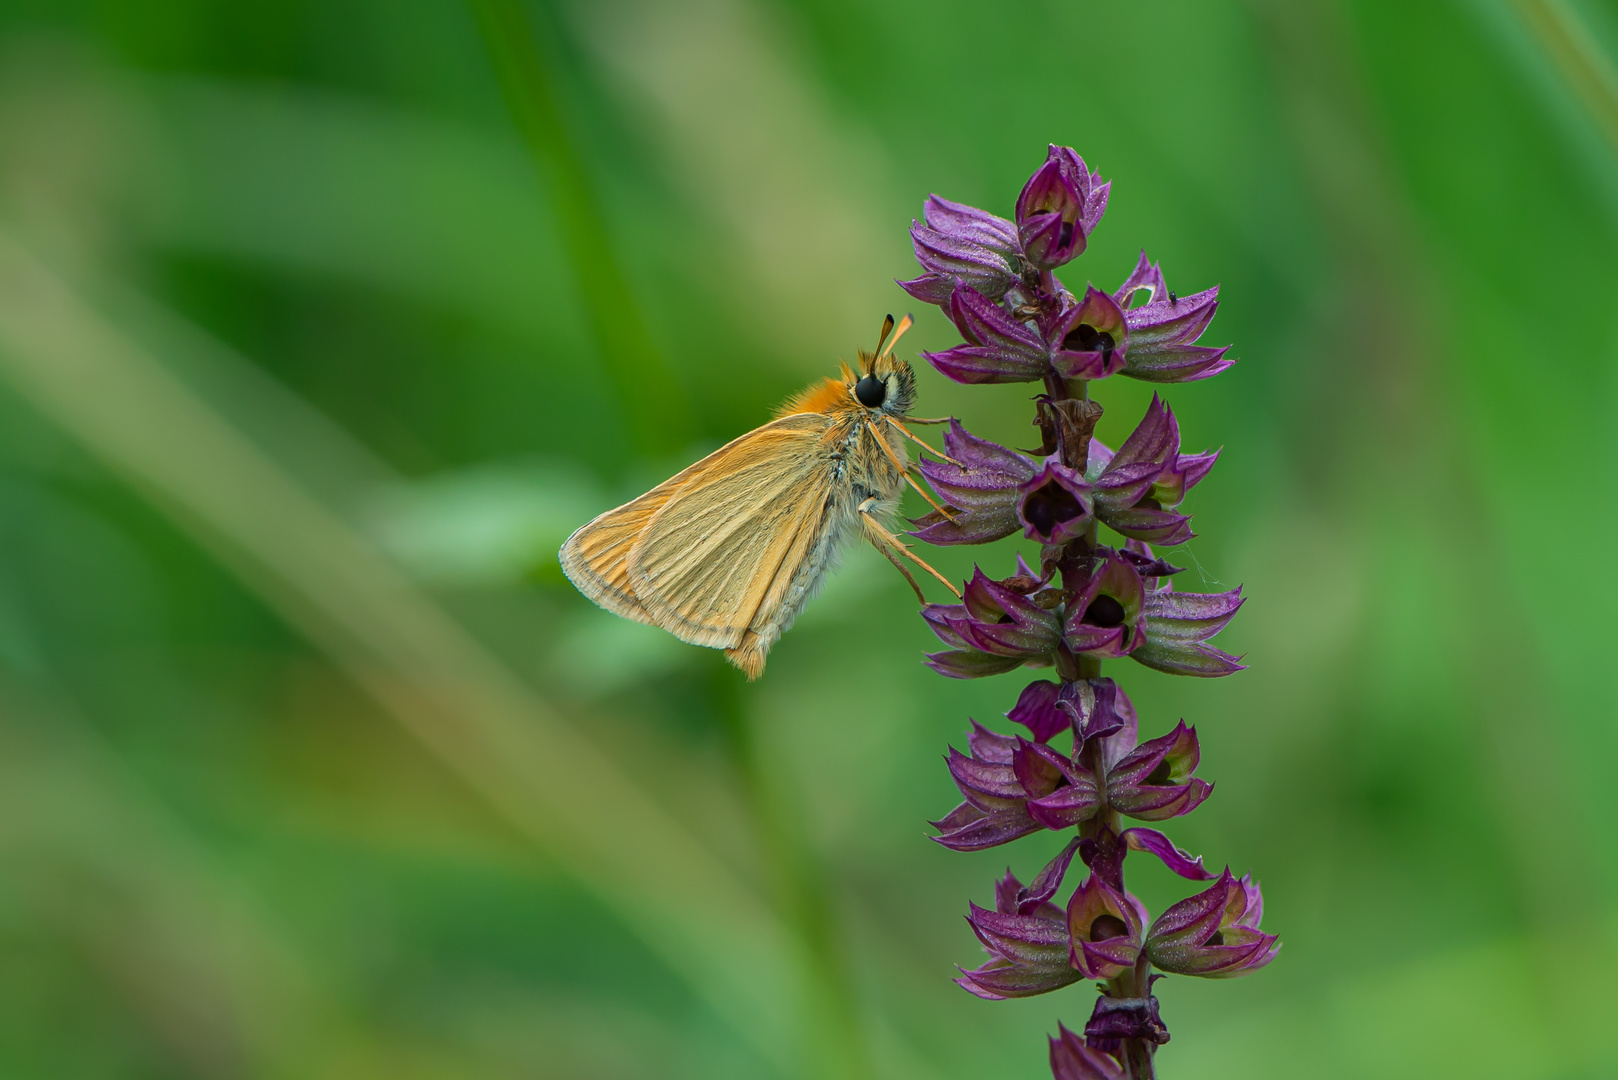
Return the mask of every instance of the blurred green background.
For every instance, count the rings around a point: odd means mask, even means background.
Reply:
[[[767,417],[774,403],[872,341],[882,313],[916,307],[891,282],[914,273],[906,229],[929,191],[1005,213],[1050,141],[1072,144],[1115,185],[1105,220],[1066,282],[1117,287],[1143,246],[1179,291],[1222,286],[1209,344],[1233,343],[1241,364],[1213,381],[1167,389],[1190,449],[1224,445],[1222,462],[1191,500],[1201,538],[1174,553],[1186,588],[1245,586],[1252,602],[1219,641],[1252,669],[1213,683],[1112,664],[1154,736],[1183,716],[1200,728],[1214,799],[1167,830],[1184,846],[1263,879],[1279,960],[1247,980],[1162,982],[1165,1077],[1618,1077],[1618,730],[1614,707],[1613,467],[1618,454],[1618,6],[1567,0],[971,4],[960,0],[475,0],[8,0],[0,10],[0,1077],[980,1078],[1046,1076],[1044,1034],[1088,1018],[1091,990],[985,1004],[947,981],[980,955],[961,916],[1008,864],[1027,880],[1059,846],[1052,834],[972,856],[939,849],[923,824],[957,802],[940,756],[974,717],[996,725],[1027,674],[950,683],[917,662],[932,642],[901,579],[870,550],[854,551],[751,687],[705,651],[596,611],[561,579],[553,552],[570,529]],[[923,367],[919,413],[960,415],[981,434],[1029,446],[1027,387],[957,388]],[[1095,388],[1113,441],[1145,411],[1149,388],[1117,378]],[[1190,891],[1156,865],[1132,859],[1130,881],[1155,911]],[[935,554],[950,574],[1009,567],[1011,543]],[[928,308],[906,347],[943,348],[954,331]]]

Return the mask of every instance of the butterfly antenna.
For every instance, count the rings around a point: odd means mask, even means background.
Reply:
[[[913,320],[908,313],[894,329],[893,317],[889,314],[886,318],[882,335],[878,345],[877,358],[887,355],[897,344],[899,340],[913,325]],[[887,337],[889,329],[893,329],[891,338]]]
[[[880,356],[885,350],[885,345],[890,334],[893,330],[895,323],[894,317],[890,314],[886,315],[879,336],[877,348],[875,355]]]

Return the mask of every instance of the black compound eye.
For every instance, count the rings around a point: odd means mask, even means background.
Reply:
[[[855,388],[855,395],[858,401],[866,407],[874,409],[880,406],[886,398],[886,387],[885,382],[869,374],[859,380]]]

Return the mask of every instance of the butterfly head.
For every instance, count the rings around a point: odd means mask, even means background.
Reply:
[[[895,328],[893,316],[886,317],[875,353],[860,350],[857,380],[850,372],[850,387],[856,401],[868,410],[899,416],[906,414],[915,403],[915,375],[909,363],[893,354],[894,346],[912,323],[909,315]]]

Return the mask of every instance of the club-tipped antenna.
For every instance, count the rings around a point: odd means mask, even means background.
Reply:
[[[890,312],[885,317],[879,336],[878,345],[875,356],[880,356],[884,351],[887,340],[894,327],[895,323],[894,318]]]

